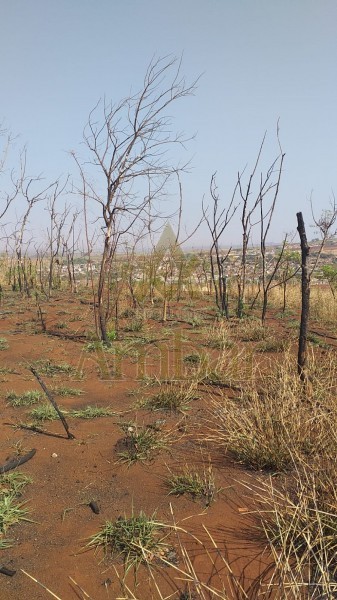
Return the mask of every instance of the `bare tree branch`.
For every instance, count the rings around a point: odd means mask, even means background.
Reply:
[[[91,200],[97,203],[101,212],[104,247],[101,261],[97,295],[99,310],[99,328],[102,340],[109,344],[106,322],[108,313],[106,301],[109,296],[106,292],[113,259],[122,237],[132,230],[135,223],[148,213],[155,200],[161,196],[170,177],[178,172],[182,167],[178,165],[173,165],[168,151],[175,145],[184,145],[186,139],[182,134],[172,132],[172,118],[168,111],[176,102],[194,93],[196,86],[196,81],[188,85],[180,73],[181,61],[168,57],[152,60],[145,74],[142,88],[136,93],[125,98],[116,104],[109,103],[104,99],[99,101],[90,113],[83,135],[84,143],[89,151],[89,161],[82,163],[79,158],[73,155],[80,170],[82,182],[82,195],[86,203]],[[98,172],[102,183],[99,187],[89,178],[89,172],[94,174]],[[147,188],[145,193],[145,181]]]

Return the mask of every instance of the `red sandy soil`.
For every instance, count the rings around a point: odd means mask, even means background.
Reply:
[[[203,581],[219,588],[227,578],[223,562],[213,547],[206,528],[246,589],[251,589],[259,575],[268,565],[268,557],[263,540],[257,539],[253,521],[247,512],[253,504],[250,495],[241,482],[254,483],[254,476],[233,465],[229,459],[198,442],[198,433],[207,415],[210,394],[206,389],[191,405],[186,417],[156,413],[134,408],[136,396],[129,394],[143,385],[136,377],[136,366],[132,357],[124,359],[121,366],[123,377],[116,379],[108,374],[111,364],[103,375],[96,357],[83,352],[83,343],[42,334],[34,303],[8,298],[0,309],[0,336],[7,339],[9,349],[0,352],[1,367],[14,367],[17,373],[0,375],[1,411],[0,464],[14,454],[14,444],[18,442],[25,451],[36,448],[36,456],[18,469],[32,478],[32,483],[25,488],[22,499],[28,502],[32,522],[22,522],[10,528],[8,535],[12,540],[12,547],[0,551],[0,564],[17,571],[13,578],[0,574],[0,600],[43,600],[53,597],[23,573],[21,568],[40,581],[62,600],[86,598],[68,577],[73,578],[93,600],[113,600],[124,597],[113,564],[122,573],[122,562],[104,558],[102,552],[84,549],[89,537],[96,533],[104,522],[144,511],[149,517],[155,512],[157,520],[170,524],[175,522],[203,541],[210,554],[190,536],[182,535],[196,571]],[[13,408],[7,405],[4,395],[11,390],[19,393],[40,387],[28,368],[32,361],[47,358],[57,363],[64,361],[76,367],[83,366],[83,377],[78,379],[62,375],[52,378],[42,376],[47,386],[66,385],[83,389],[86,394],[78,397],[56,398],[61,406],[75,408],[93,405],[113,408],[117,416],[89,420],[69,419],[69,425],[75,439],[48,436],[9,426],[26,420],[29,408]],[[124,435],[117,423],[136,419],[140,424],[165,419],[165,430],[172,429],[177,439],[168,451],[161,451],[151,463],[138,463],[128,467],[118,462],[117,450]],[[168,494],[164,479],[170,469],[207,464],[210,456],[217,484],[222,491],[208,509],[185,496],[177,497]],[[45,305],[47,328],[54,329],[58,322],[65,321],[69,328],[56,330],[62,333],[82,333],[93,329],[90,307],[80,304],[79,300],[62,296]],[[182,598],[185,585],[176,571],[162,565],[154,565],[155,576],[163,597]],[[164,337],[174,330],[183,332],[190,353],[200,348],[200,336],[189,324],[169,322],[165,325]],[[142,600],[159,597],[144,567],[139,570],[135,597]],[[152,356],[149,372],[160,371],[158,347],[150,343]],[[177,567],[184,569],[177,536],[173,533],[169,539],[177,553]],[[52,421],[43,426],[50,431],[64,435],[61,421]],[[148,325],[159,338],[164,326],[152,320]],[[179,344],[176,340],[167,341],[170,357]],[[95,515],[88,505],[94,499],[101,510]],[[133,576],[130,572],[127,581],[133,587]],[[208,324],[212,324],[212,318],[205,309]],[[79,314],[84,320],[74,321]]]

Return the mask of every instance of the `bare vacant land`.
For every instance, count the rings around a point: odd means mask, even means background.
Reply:
[[[34,457],[1,474],[0,491],[7,504],[1,508],[1,563],[12,575],[0,574],[0,595],[3,600],[59,598],[125,599],[176,598],[181,600],[201,598],[319,598],[319,590],[334,589],[336,544],[335,461],[337,408],[335,400],[336,348],[336,305],[328,287],[313,287],[311,331],[309,341],[310,383],[304,391],[297,376],[296,362],[299,310],[299,285],[289,285],[286,312],[280,313],[281,297],[278,289],[271,298],[268,318],[262,327],[258,307],[242,319],[219,317],[212,297],[193,288],[182,293],[179,301],[172,296],[163,321],[163,299],[159,295],[134,307],[129,295],[120,296],[118,327],[110,326],[111,344],[105,345],[95,337],[92,298],[84,286],[77,295],[55,290],[50,298],[27,298],[6,289],[1,306],[1,466],[25,457],[35,448]],[[48,396],[53,398],[70,428],[67,434]],[[35,374],[49,391],[46,396]]]

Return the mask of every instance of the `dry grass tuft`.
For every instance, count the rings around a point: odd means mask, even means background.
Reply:
[[[275,563],[268,585],[269,593],[281,588],[283,592],[282,598],[294,600],[305,598],[312,600],[336,598],[337,589],[337,566],[336,562],[337,542],[337,496],[336,489],[337,479],[335,459],[328,465],[317,465],[313,468],[303,463],[297,467],[295,474],[290,483],[287,479],[282,485],[276,484],[272,478],[255,488],[255,494],[260,503],[259,518]]]
[[[211,400],[209,415],[210,424],[208,438],[210,442],[228,452],[239,462],[250,468],[258,470],[286,471],[293,468],[298,459],[314,459],[318,456],[325,455],[336,442],[337,407],[334,396],[336,367],[328,354],[324,364],[319,367],[312,361],[311,369],[312,379],[309,392],[305,395],[290,354],[286,353],[272,373],[252,380],[250,387],[244,388],[239,397],[232,399],[227,398],[224,394],[215,396]]]

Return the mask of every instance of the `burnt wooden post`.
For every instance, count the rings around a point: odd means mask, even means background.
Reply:
[[[307,241],[305,226],[302,213],[300,212],[296,214],[298,225],[297,229],[300,237],[301,249],[301,317],[299,337],[298,348],[298,371],[301,381],[305,382],[307,377],[306,372],[306,361],[307,355],[306,351],[307,343],[307,335],[309,318],[310,298],[310,277],[308,265],[308,259],[310,251],[310,248]]]

